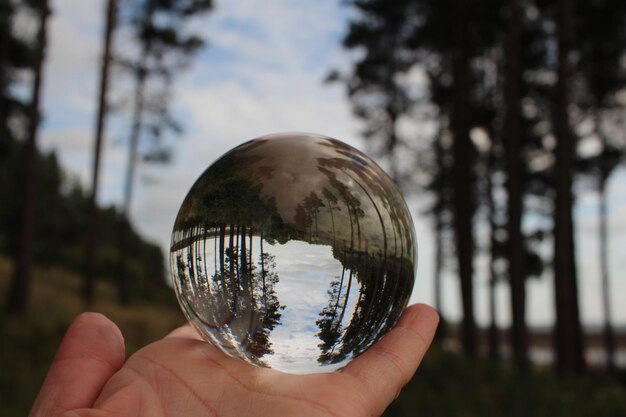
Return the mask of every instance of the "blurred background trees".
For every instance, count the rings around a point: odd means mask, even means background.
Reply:
[[[125,2],[121,12],[128,20],[121,22],[136,31],[135,40],[142,53],[138,62],[128,58],[117,60],[137,83],[134,99],[133,121],[129,143],[129,160],[124,203],[121,213],[112,208],[98,208],[96,204],[100,144],[104,133],[104,119],[109,108],[106,96],[109,87],[108,64],[111,59],[111,42],[117,11],[116,2],[111,2],[105,10],[107,25],[104,38],[104,51],[94,153],[92,191],[88,197],[78,184],[70,182],[65,178],[54,154],[41,153],[37,146],[38,126],[46,111],[40,109],[40,96],[46,57],[47,23],[51,11],[48,1],[16,2],[2,1],[2,73],[2,98],[1,185],[2,201],[0,243],[2,250],[14,258],[15,266],[6,304],[9,313],[23,316],[27,307],[32,263],[63,265],[73,270],[85,271],[82,248],[86,246],[86,278],[83,292],[87,304],[92,302],[94,275],[101,275],[119,279],[119,297],[122,302],[128,303],[131,289],[127,282],[132,279],[137,289],[149,283],[163,285],[165,267],[162,253],[156,245],[146,242],[136,234],[128,223],[128,213],[134,172],[138,155],[148,161],[166,162],[169,155],[162,142],[167,128],[176,132],[180,129],[169,114],[170,87],[175,74],[189,64],[189,58],[204,44],[200,38],[183,30],[184,21],[210,9],[211,1],[165,2],[161,1]],[[34,31],[19,30],[13,23],[17,13],[24,20],[33,22]],[[32,92],[25,99],[14,92],[29,88]],[[139,139],[144,136],[150,141],[139,153]],[[151,12],[147,21],[144,17],[146,10]],[[124,273],[118,271],[121,262]]]
[[[620,376],[618,353],[624,351],[623,336],[611,315],[611,292],[620,276],[610,276],[608,243],[611,237],[608,187],[623,162],[626,143],[626,3],[622,0],[440,0],[349,0],[350,12],[342,42],[350,64],[329,73],[328,80],[343,85],[366,145],[409,197],[417,195],[428,202],[418,214],[432,225],[433,237],[420,238],[421,245],[433,245],[433,302],[441,312],[450,298],[443,277],[455,276],[462,321],[442,320],[439,337],[441,350],[459,347],[467,357],[499,359],[500,365],[462,365],[462,359],[440,350],[427,370],[441,389],[461,402],[468,398],[447,380],[435,378],[452,362],[453,377],[476,389],[472,398],[481,399],[479,376],[497,381],[488,389],[498,390],[498,381],[520,395],[520,404],[528,392],[508,374],[508,359],[528,375],[537,369],[530,354],[538,332],[527,324],[530,279],[550,280],[554,287],[554,328],[550,328],[555,367],[562,376],[583,374],[587,369],[588,335],[581,325],[579,274],[573,213],[582,190],[596,193],[599,213],[597,274],[601,277],[602,335],[607,371]],[[102,302],[125,319],[140,346],[143,326],[133,321],[136,305],[118,310],[108,304],[139,304],[153,298],[163,302],[153,289],[166,283],[164,255],[159,246],[138,234],[130,212],[142,163],[169,163],[174,147],[172,140],[180,135],[187,120],[175,113],[176,80],[205,46],[202,27],[193,21],[206,18],[215,5],[209,0],[108,0],[103,3],[99,80],[89,188],[66,174],[55,152],[38,150],[37,132],[47,113],[40,96],[46,77],[48,19],[53,19],[56,2],[0,0],[0,274],[3,303],[0,330],[20,340],[21,330],[10,333],[9,314],[19,321],[48,310],[28,302],[34,296],[32,273],[61,267],[71,284],[60,284],[61,293],[79,282],[81,303],[98,307]],[[121,136],[128,156],[118,207],[98,205],[101,148],[114,136]],[[539,376],[536,412],[543,415],[546,402],[563,400],[547,388],[558,380]],[[573,398],[594,390],[596,379],[580,379],[580,387],[557,386]],[[496,293],[506,286],[511,323],[503,328]],[[477,324],[477,293],[484,284],[489,318]],[[624,398],[622,392],[601,382],[607,398]],[[402,396],[392,413],[414,404]],[[125,128],[112,133],[106,122],[114,119]],[[499,410],[506,415],[516,415],[503,401]],[[610,406],[606,415],[619,415],[621,408]],[[495,402],[475,406],[484,414]],[[487,262],[486,273],[478,272],[477,263]],[[588,404],[604,404],[599,393]],[[41,320],[37,320],[32,334],[40,333]],[[54,279],[45,280],[45,286],[58,285]],[[33,336],[33,347],[43,342]]]
[[[356,116],[364,120],[365,135],[409,195],[415,187],[415,178],[420,179],[419,186],[432,192],[434,202],[427,215],[432,216],[436,238],[436,289],[443,264],[442,249],[447,248],[446,257],[454,253],[457,262],[444,264],[458,275],[463,309],[461,332],[462,348],[469,357],[477,356],[478,336],[474,316],[473,264],[479,251],[489,251],[493,287],[503,275],[510,288],[512,321],[509,344],[518,363],[524,368],[528,362],[528,331],[526,323],[526,279],[553,267],[556,317],[555,338],[558,369],[564,375],[583,371],[583,344],[579,310],[573,222],[573,185],[576,178],[593,176],[603,205],[605,180],[622,157],[626,142],[619,121],[607,135],[610,117],[623,91],[626,21],[622,4],[601,0],[585,2],[562,0],[558,2],[510,0],[504,3],[485,0],[477,2],[404,0],[390,3],[379,0],[356,0],[349,3],[358,11],[344,39],[344,47],[360,51],[349,72],[332,74],[330,79],[343,81]],[[606,220],[603,214],[600,230],[604,294],[608,294]],[[488,247],[482,248],[475,235],[483,210],[492,235]],[[608,295],[604,295],[606,351],[613,352]],[[580,141],[596,141],[594,154],[580,152]],[[545,217],[550,218],[551,228],[525,226]],[[492,356],[497,356],[496,330],[492,318],[491,345]],[[538,240],[552,241],[552,251],[539,250]]]
[[[121,304],[129,304],[127,261],[128,224],[136,170],[139,156],[146,162],[157,163],[168,163],[171,150],[164,141],[169,133],[181,133],[181,126],[171,115],[170,106],[172,97],[171,86],[175,76],[188,66],[192,57],[204,44],[204,40],[194,33],[190,33],[186,28],[188,21],[211,10],[212,0],[188,0],[178,1],[146,0],[141,2],[130,2],[125,4],[128,10],[122,11],[122,15],[126,15],[138,49],[138,54],[131,57],[118,56],[116,62],[131,74],[134,86],[132,101],[132,120],[128,140],[128,162],[126,171],[122,209],[122,223],[120,227],[120,242],[119,298]]]
[[[20,165],[21,170],[20,185],[17,195],[19,199],[17,216],[18,230],[16,238],[17,246],[14,253],[15,259],[14,276],[9,289],[7,307],[9,314],[23,314],[25,310],[30,278],[30,271],[32,251],[35,208],[35,178],[37,167],[37,136],[41,118],[40,109],[40,101],[47,37],[48,17],[50,13],[48,1],[42,0],[40,1],[26,2],[21,5],[31,8],[38,24],[38,28],[34,37],[29,65],[33,73],[33,78],[30,96],[26,105],[26,135],[22,151]],[[12,4],[7,4],[7,15],[12,14]]]

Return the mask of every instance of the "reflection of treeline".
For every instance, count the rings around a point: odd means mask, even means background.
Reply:
[[[178,281],[176,285],[183,289],[187,298],[181,298],[184,307],[188,313],[228,350],[237,351],[238,356],[244,356],[254,363],[263,364],[261,357],[273,353],[269,337],[271,332],[280,322],[281,312],[286,307],[280,304],[274,287],[279,281],[274,256],[264,251],[263,237],[255,234],[254,230],[245,226],[229,225],[225,227],[206,228],[199,226],[177,232],[172,248],[172,265],[176,264]],[[207,254],[213,254],[211,259],[207,259]],[[259,246],[255,254],[255,245]]]
[[[185,199],[177,218],[174,231],[187,229],[201,225],[205,228],[225,230],[236,225],[245,225],[259,231],[263,229],[265,239],[271,242],[276,241],[283,243],[293,239],[300,239],[304,241],[303,234],[285,223],[276,209],[275,199],[264,200],[261,195],[261,183],[245,176],[242,167],[254,161],[255,157],[244,157],[233,155],[235,149],[217,161],[201,176]]]
[[[340,260],[343,268],[340,276],[335,277],[328,290],[329,302],[320,313],[316,323],[319,328],[318,336],[322,343],[318,344],[321,353],[317,361],[323,364],[337,363],[361,353],[388,331],[396,322],[405,306],[413,287],[413,277],[414,265],[408,259],[395,257],[385,257],[384,254],[372,255],[367,252],[333,248],[334,256]],[[357,299],[350,301],[352,288],[358,288]],[[349,309],[350,302],[356,305]]]
[[[414,249],[409,235],[413,228],[411,219],[401,196],[390,179],[378,168],[359,158],[355,163],[356,155],[348,154],[344,145],[334,141],[326,140],[324,145],[331,148],[335,157],[317,158],[317,166],[306,174],[324,177],[323,186],[318,190],[312,190],[298,201],[288,198],[290,207],[277,210],[277,198],[283,198],[294,193],[300,195],[302,190],[283,189],[275,195],[264,193],[264,187],[277,180],[275,166],[281,163],[263,150],[264,140],[244,144],[225,155],[217,161],[200,177],[186,198],[176,221],[175,231],[201,224],[208,228],[214,227],[225,228],[232,224],[244,224],[257,230],[262,230],[266,239],[283,244],[291,240],[298,240],[316,244],[325,244],[334,246],[337,240],[351,240],[351,247],[363,249],[359,242],[361,238],[366,239],[372,244],[369,251],[399,251],[405,256],[412,256]],[[290,209],[294,215],[292,219]]]

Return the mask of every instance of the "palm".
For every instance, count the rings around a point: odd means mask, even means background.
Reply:
[[[125,361],[105,356],[99,358],[91,357],[80,367],[74,367],[75,377],[87,380],[67,390],[92,391],[90,396],[86,394],[82,404],[78,404],[80,394],[65,392],[65,399],[57,392],[48,393],[52,384],[49,380],[71,378],[66,367],[79,360],[75,352],[64,359],[62,352],[65,346],[61,347],[55,363],[66,362],[65,370],[54,364],[30,416],[59,415],[74,409],[68,416],[162,416],[169,415],[230,417],[235,416],[379,416],[412,375],[429,344],[436,326],[436,315],[426,306],[415,306],[407,310],[397,327],[382,340],[340,372],[298,376],[253,366],[227,356],[199,339],[194,331],[186,326],[176,330],[165,338],[142,349]],[[104,376],[104,368],[108,373],[95,384],[89,381],[94,375],[85,375],[88,366],[94,366]],[[55,372],[66,374],[55,377]],[[66,339],[70,338],[71,328]]]

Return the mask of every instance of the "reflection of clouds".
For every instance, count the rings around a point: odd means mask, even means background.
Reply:
[[[330,138],[314,134],[296,133],[284,133],[263,136],[238,147],[230,156],[234,160],[246,161],[238,166],[239,173],[259,187],[262,199],[274,206],[283,221],[302,232],[310,233],[325,241],[332,240],[354,241],[355,248],[374,254],[386,251],[390,255],[414,258],[410,236],[413,227],[412,220],[401,195],[390,177],[368,157],[357,150]]]
[[[339,261],[333,258],[331,246],[313,245],[299,241],[292,241],[284,245],[266,245],[266,251],[276,256],[276,267],[280,280],[276,287],[278,299],[286,306],[279,326],[270,334],[274,354],[266,358],[271,366],[280,362],[282,370],[297,373],[304,373],[318,367],[317,360],[319,353],[318,345],[321,340],[315,335],[320,331],[316,324],[320,312],[328,302],[328,289],[332,280],[341,273],[342,266]],[[355,281],[351,292],[359,290]],[[324,369],[330,371],[336,367],[329,366]],[[350,302],[352,310],[355,308]],[[347,315],[349,320],[352,314]]]
[[[318,306],[326,304],[328,299],[327,290],[332,280],[341,273],[341,263],[332,257],[332,251],[329,246],[313,245],[300,241],[291,241],[284,245],[267,245],[266,251],[276,256],[276,269],[280,279],[276,288],[280,301],[288,306],[292,304],[298,306],[303,304]],[[310,262],[301,262],[305,256]],[[317,312],[321,311],[320,307]]]
[[[321,190],[329,185],[327,178],[319,173],[317,159],[321,156],[330,158],[337,155],[333,150],[317,145],[323,143],[326,139],[320,136],[301,134],[281,134],[272,136],[272,140],[264,141],[262,146],[253,148],[247,153],[259,158],[258,162],[250,165],[249,170],[255,172],[266,165],[269,160],[276,169],[276,178],[270,181],[261,181],[262,187],[262,193],[267,199],[276,198],[276,208],[283,219],[287,222],[295,223],[296,207],[303,202],[312,190]],[[319,154],[320,150],[326,150],[326,155]],[[294,136],[300,136],[297,141],[292,140]],[[315,148],[315,152],[310,151]]]
[[[321,369],[317,359],[320,353],[317,321],[322,310],[329,302],[328,290],[332,281],[338,279],[342,270],[341,262],[333,258],[331,246],[315,245],[300,241],[291,241],[283,245],[279,244],[272,245],[264,240],[263,247],[264,251],[274,257],[275,267],[274,271],[279,279],[275,287],[276,296],[281,305],[285,306],[279,323],[269,334],[269,340],[273,353],[265,355],[262,360],[269,365],[291,373],[308,373]],[[200,291],[200,287],[207,283],[205,278],[198,279],[190,270],[196,271],[195,267],[190,267],[190,260],[196,259],[196,254],[190,250],[191,246],[184,246],[180,251],[182,281],[186,287],[184,292],[190,300],[194,311],[210,322],[229,323],[218,331],[212,331],[201,324],[196,323],[198,327],[209,332],[210,339],[225,348],[231,354],[245,357],[246,353],[242,349],[241,344],[249,333],[251,312],[239,311],[227,320],[220,319],[223,314],[232,313],[230,306],[218,307],[220,297],[210,296]],[[217,273],[215,261],[215,242],[211,234],[205,243],[196,242],[200,249],[199,258],[200,272],[212,276]],[[343,323],[346,328],[353,315],[360,286],[354,277],[346,312]],[[260,241],[257,235],[249,247],[253,247],[253,258],[259,258]],[[342,363],[324,366],[324,371],[331,371],[343,365]],[[177,265],[176,256],[172,262],[173,267]],[[213,286],[213,291],[222,291],[218,287]],[[204,267],[206,260],[206,272]]]

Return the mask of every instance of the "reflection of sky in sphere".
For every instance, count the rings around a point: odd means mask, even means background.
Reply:
[[[283,324],[272,331],[272,339],[274,354],[268,357],[267,361],[271,366],[276,362],[283,363],[282,369],[291,372],[306,371],[310,366],[308,362],[319,355],[319,338],[315,335],[320,331],[316,324],[320,312],[328,302],[328,291],[331,281],[340,275],[342,267],[340,262],[333,258],[330,247],[322,245],[314,245],[300,241],[293,241],[283,245],[266,245],[267,250],[276,256],[277,271],[281,278],[276,287],[278,298],[287,307],[283,311]],[[354,311],[359,285],[352,285],[347,311]],[[343,324],[346,325],[350,318],[346,316]]]

